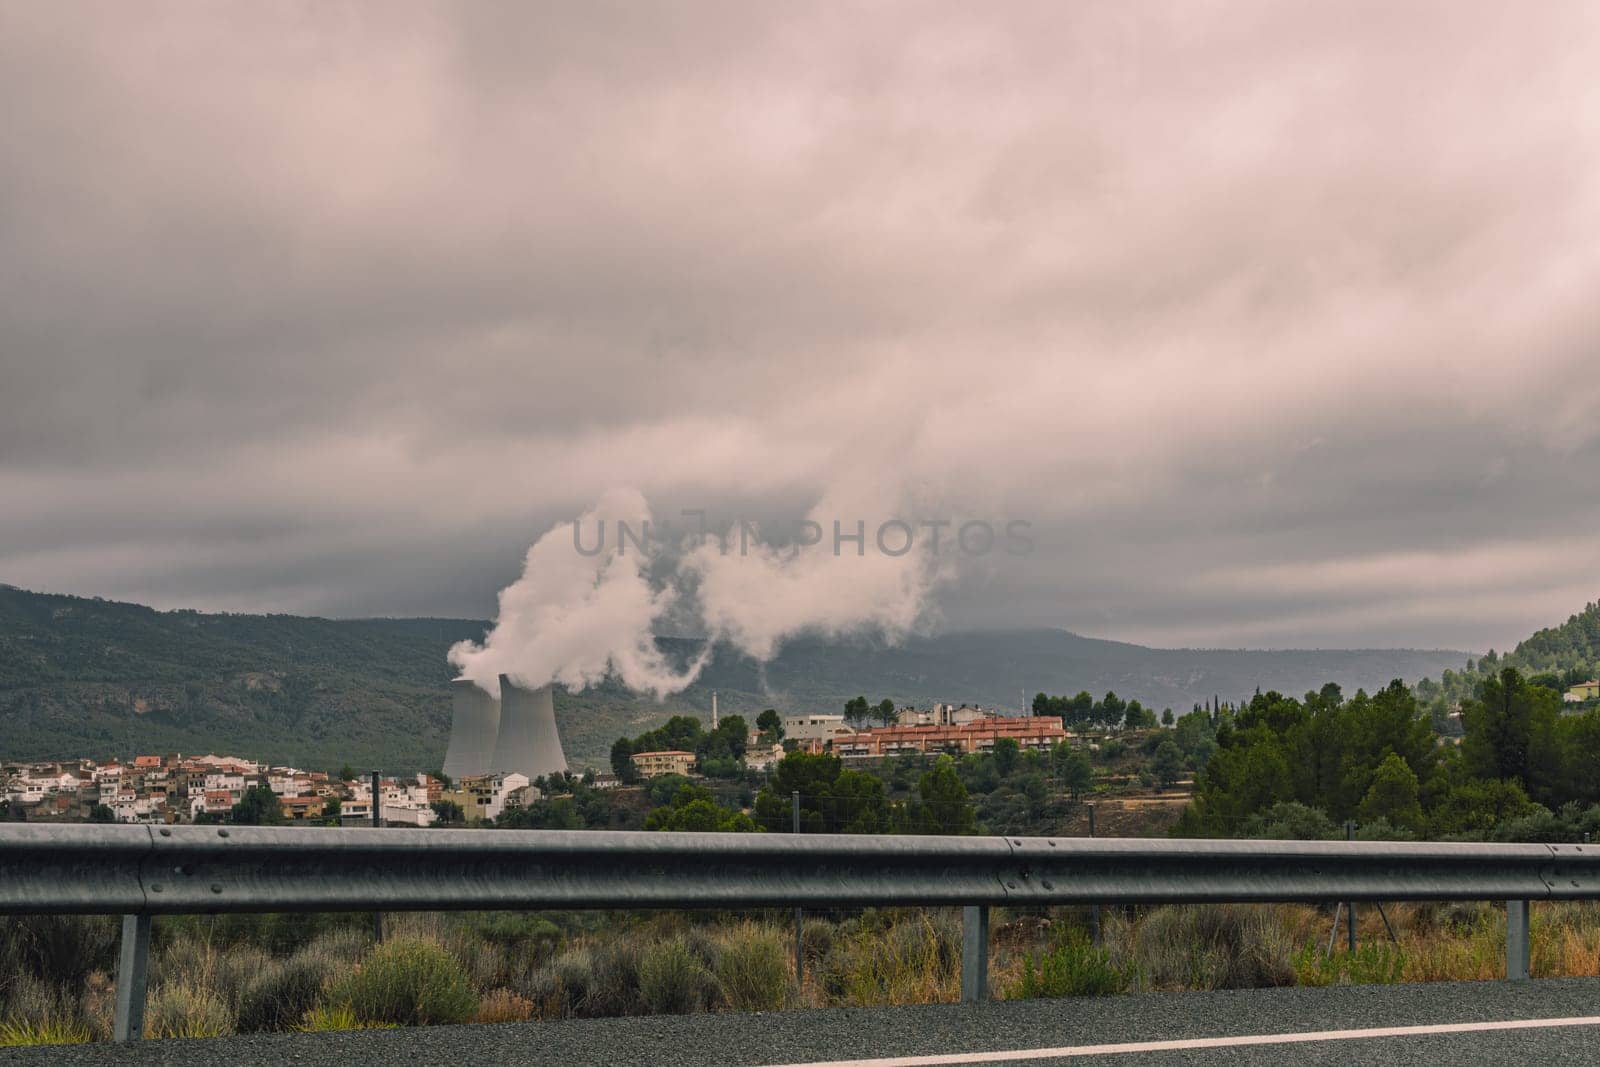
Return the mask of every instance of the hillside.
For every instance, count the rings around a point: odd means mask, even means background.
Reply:
[[[482,636],[486,622],[439,619],[334,620],[288,616],[212,615],[0,588],[0,758],[43,758],[153,751],[228,751],[315,768],[354,764],[416,770],[441,763],[449,728],[447,648],[459,639]],[[1183,709],[1214,694],[1234,700],[1260,688],[1300,694],[1333,679],[1349,690],[1458,669],[1467,658],[1460,652],[1163,650],[1078,636],[1058,629],[943,635],[892,647],[866,642],[795,641],[766,666],[720,647],[699,684],[659,704],[609,684],[580,694],[558,693],[555,708],[572,762],[604,765],[611,741],[622,733],[637,734],[677,712],[706,713],[712,688],[720,691],[723,711],[834,709],[856,693],[905,701],[969,701],[1015,708],[1025,693],[1115,692],[1157,708]],[[669,654],[686,658],[699,644],[690,639],[662,639]]]
[[[1565,623],[1557,627],[1542,629],[1520,643],[1508,657],[1508,662],[1530,672],[1551,671],[1571,673],[1576,681],[1592,678],[1600,662],[1600,603],[1589,603],[1581,613],[1572,615]]]

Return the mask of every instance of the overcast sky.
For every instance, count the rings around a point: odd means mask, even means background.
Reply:
[[[957,561],[931,596],[925,620],[946,629],[1037,623],[1160,645],[1505,647],[1600,596],[1600,6],[1588,3],[769,4],[35,3],[0,3],[0,581],[31,588],[232,611],[489,616],[531,541],[617,487],[640,490],[658,516],[704,507],[712,517],[796,518],[826,499],[867,515],[1031,521],[1033,554]]]

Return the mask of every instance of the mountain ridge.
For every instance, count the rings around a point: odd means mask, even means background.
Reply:
[[[439,766],[448,736],[450,668],[444,654],[455,641],[482,638],[487,621],[438,618],[334,619],[310,616],[203,613],[0,587],[0,759],[44,759],[154,751],[227,749],[257,758],[315,767],[375,765],[409,769]],[[641,732],[675,713],[707,715],[713,688],[724,713],[752,713],[770,705],[789,711],[833,711],[854,694],[900,702],[963,701],[1016,710],[1036,693],[1114,692],[1153,707],[1181,711],[1214,695],[1237,700],[1260,688],[1298,694],[1333,679],[1349,690],[1378,687],[1399,676],[1409,682],[1462,666],[1469,654],[1452,650],[1158,649],[1051,628],[942,634],[899,642],[796,637],[764,665],[721,644],[695,685],[660,702],[628,692],[612,680],[578,693],[559,692],[556,713],[571,760],[603,767],[613,738]],[[684,661],[705,644],[701,638],[662,637],[657,642],[669,657]]]

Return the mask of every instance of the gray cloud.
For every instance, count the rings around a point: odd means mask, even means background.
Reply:
[[[1593,599],[1600,486],[1600,94],[1600,23],[1591,4],[1157,4],[869,5],[814,10],[773,5],[0,5],[0,96],[12,103],[0,142],[0,579],[20,585],[232,610],[487,614],[537,535],[618,485],[639,487],[657,510],[797,516],[862,471],[929,512],[1031,519],[1039,548],[954,574],[938,605],[945,625],[1052,624],[1159,643],[1502,646]]]

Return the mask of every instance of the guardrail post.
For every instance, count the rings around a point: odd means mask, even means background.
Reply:
[[[371,790],[371,800],[370,805],[372,826],[376,829],[382,827],[381,814],[381,770],[374,769],[370,772]],[[382,911],[373,913],[373,936],[376,943],[381,944],[384,939],[384,917]]]
[[[1099,903],[1090,904],[1090,932],[1092,944],[1097,948],[1101,947],[1103,943],[1103,938],[1101,916],[1101,907]],[[1087,805],[1088,817],[1088,836],[1092,838],[1096,837],[1096,805],[1092,804]]]
[[[1529,906],[1527,900],[1507,900],[1506,905],[1506,979],[1511,980],[1521,980],[1530,978],[1531,952],[1529,918]]]
[[[1348,901],[1346,905],[1348,922],[1347,927],[1347,949],[1353,955],[1357,949],[1357,916],[1356,905],[1354,901]],[[1346,841],[1352,841],[1356,825],[1355,821],[1347,820],[1345,823]]]
[[[989,906],[969,906],[963,908],[963,936],[961,992],[961,1002],[980,1002],[988,999]]]
[[[121,945],[115,992],[114,1040],[118,1043],[142,1039],[144,1026],[151,916],[141,915],[123,915]]]
[[[796,906],[794,910],[794,958],[795,980],[797,990],[803,990],[804,984],[803,908]],[[792,812],[793,832],[798,835],[801,831],[801,799],[798,791],[793,791],[792,796]]]

